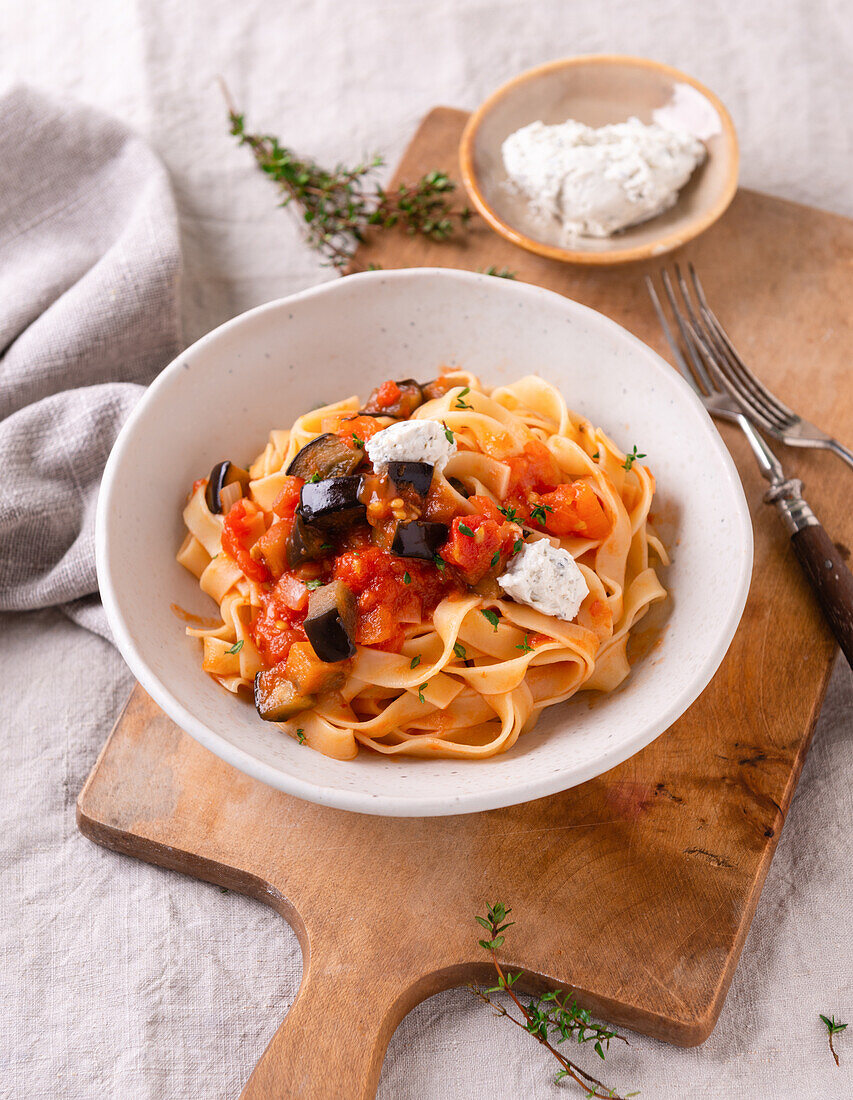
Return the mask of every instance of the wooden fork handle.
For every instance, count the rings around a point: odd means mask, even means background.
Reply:
[[[824,614],[849,664],[853,667],[853,574],[847,567],[840,552],[821,524],[814,522],[792,534],[791,539],[792,546],[805,575],[818,598]]]

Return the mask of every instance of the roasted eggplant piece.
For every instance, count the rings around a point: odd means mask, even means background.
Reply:
[[[223,460],[214,466],[209,475],[205,495],[207,506],[210,512],[217,514],[221,514],[223,510],[222,492],[227,486],[238,485],[240,490],[239,496],[235,499],[240,499],[248,491],[250,476],[247,471],[237,466],[229,460]],[[228,505],[228,497],[233,494],[226,494],[226,512],[237,500],[232,500]]]
[[[432,481],[434,468],[430,463],[407,461],[390,461],[387,466],[387,474],[390,481],[400,490],[411,487],[420,497],[427,497]]]
[[[471,493],[460,479],[451,476],[448,480],[451,487],[458,493],[465,498],[468,499]]]
[[[304,624],[305,633],[316,655],[322,662],[333,663],[347,659],[356,653],[353,642],[356,614],[356,602],[354,594],[342,581],[338,580],[310,592],[307,615]]]
[[[363,451],[358,448],[352,448],[336,435],[328,432],[317,437],[304,446],[296,455],[287,469],[287,474],[308,481],[313,477],[324,478],[352,474],[363,459]]]
[[[306,562],[321,557],[328,547],[328,535],[319,529],[310,527],[297,510],[288,541],[286,553],[288,568],[293,569]]]
[[[405,419],[424,402],[424,397],[420,384],[414,379],[397,380],[396,385],[400,391],[400,396],[389,405],[382,405],[378,403],[378,395],[382,387],[378,387],[371,392],[362,412],[369,415],[382,415],[400,419]]]
[[[416,520],[411,522],[397,525],[391,548],[392,553],[401,557],[422,559],[432,561],[438,549],[448,538],[448,526],[442,523]]]
[[[300,694],[292,682],[284,676],[281,670],[272,669],[258,672],[254,680],[254,702],[259,715],[264,721],[281,722],[304,710],[311,708],[316,701],[313,695]]]
[[[359,499],[361,477],[354,475],[328,478],[314,483],[308,481],[301,489],[299,511],[306,524],[324,528],[347,526],[365,517],[365,506]]]

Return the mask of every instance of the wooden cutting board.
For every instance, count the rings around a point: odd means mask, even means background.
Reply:
[[[235,771],[181,732],[137,686],[78,800],[79,827],[97,843],[263,899],[293,924],[306,957],[300,994],[247,1084],[243,1098],[373,1096],[388,1040],[401,1019],[420,999],[487,974],[473,917],[496,899],[512,906],[516,922],[504,945],[508,964],[526,971],[529,988],[555,983],[576,989],[582,1002],[608,1021],[681,1045],[700,1044],[710,1033],[720,1012],[801,769],[836,650],[773,511],[760,502],[764,486],[745,443],[725,425],[721,431],[738,464],[754,517],[756,539],[753,584],[742,624],[716,678],[690,710],[655,743],[616,769],[564,794],[504,810],[440,819],[378,819],[315,806],[281,794]],[[721,222],[674,257],[695,261],[714,305],[747,359],[786,402],[849,443],[853,440],[853,390],[850,369],[853,286],[853,221],[742,190]],[[509,268],[521,279],[552,288],[608,314],[666,355],[640,276],[655,264],[594,271],[563,266],[516,249],[477,222],[462,242],[437,244],[389,232],[359,253],[359,265]],[[853,538],[852,473],[827,453],[784,452],[788,469],[804,479],[808,498],[834,538],[848,546]],[[426,117],[397,174],[408,181],[435,167],[456,173],[456,149],[466,114],[441,107]]]

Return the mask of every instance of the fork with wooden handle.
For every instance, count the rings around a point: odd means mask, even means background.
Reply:
[[[680,372],[692,386],[711,415],[737,423],[746,435],[764,477],[771,484],[763,500],[775,505],[790,537],[795,555],[849,664],[853,667],[853,576],[836,547],[803,497],[801,480],[786,477],[781,464],[754,426],[752,411],[730,379],[732,364],[726,348],[736,355],[733,345],[709,310],[704,294],[691,267],[694,290],[699,304],[695,307],[686,282],[676,266],[676,280],[681,297],[680,303],[669,272],[662,270],[661,281],[687,356],[673,333],[652,279],[645,276],[647,289]]]

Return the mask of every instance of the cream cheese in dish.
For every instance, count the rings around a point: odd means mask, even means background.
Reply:
[[[376,471],[380,470],[392,461],[428,462],[438,471],[443,470],[449,460],[457,451],[456,443],[452,441],[442,424],[431,420],[410,420],[394,424],[376,433],[366,444],[366,452]]]
[[[524,194],[534,210],[559,222],[566,241],[580,236],[605,238],[623,229],[654,217],[674,206],[680,190],[706,156],[705,145],[688,131],[644,124],[634,116],[625,122],[594,129],[572,119],[554,126],[537,121],[514,132],[502,144],[503,163],[511,183]]]
[[[565,621],[574,620],[589,589],[583,574],[568,551],[554,546],[546,538],[524,544],[516,555],[509,560],[505,573],[498,577],[498,583],[505,593],[518,602]]]

